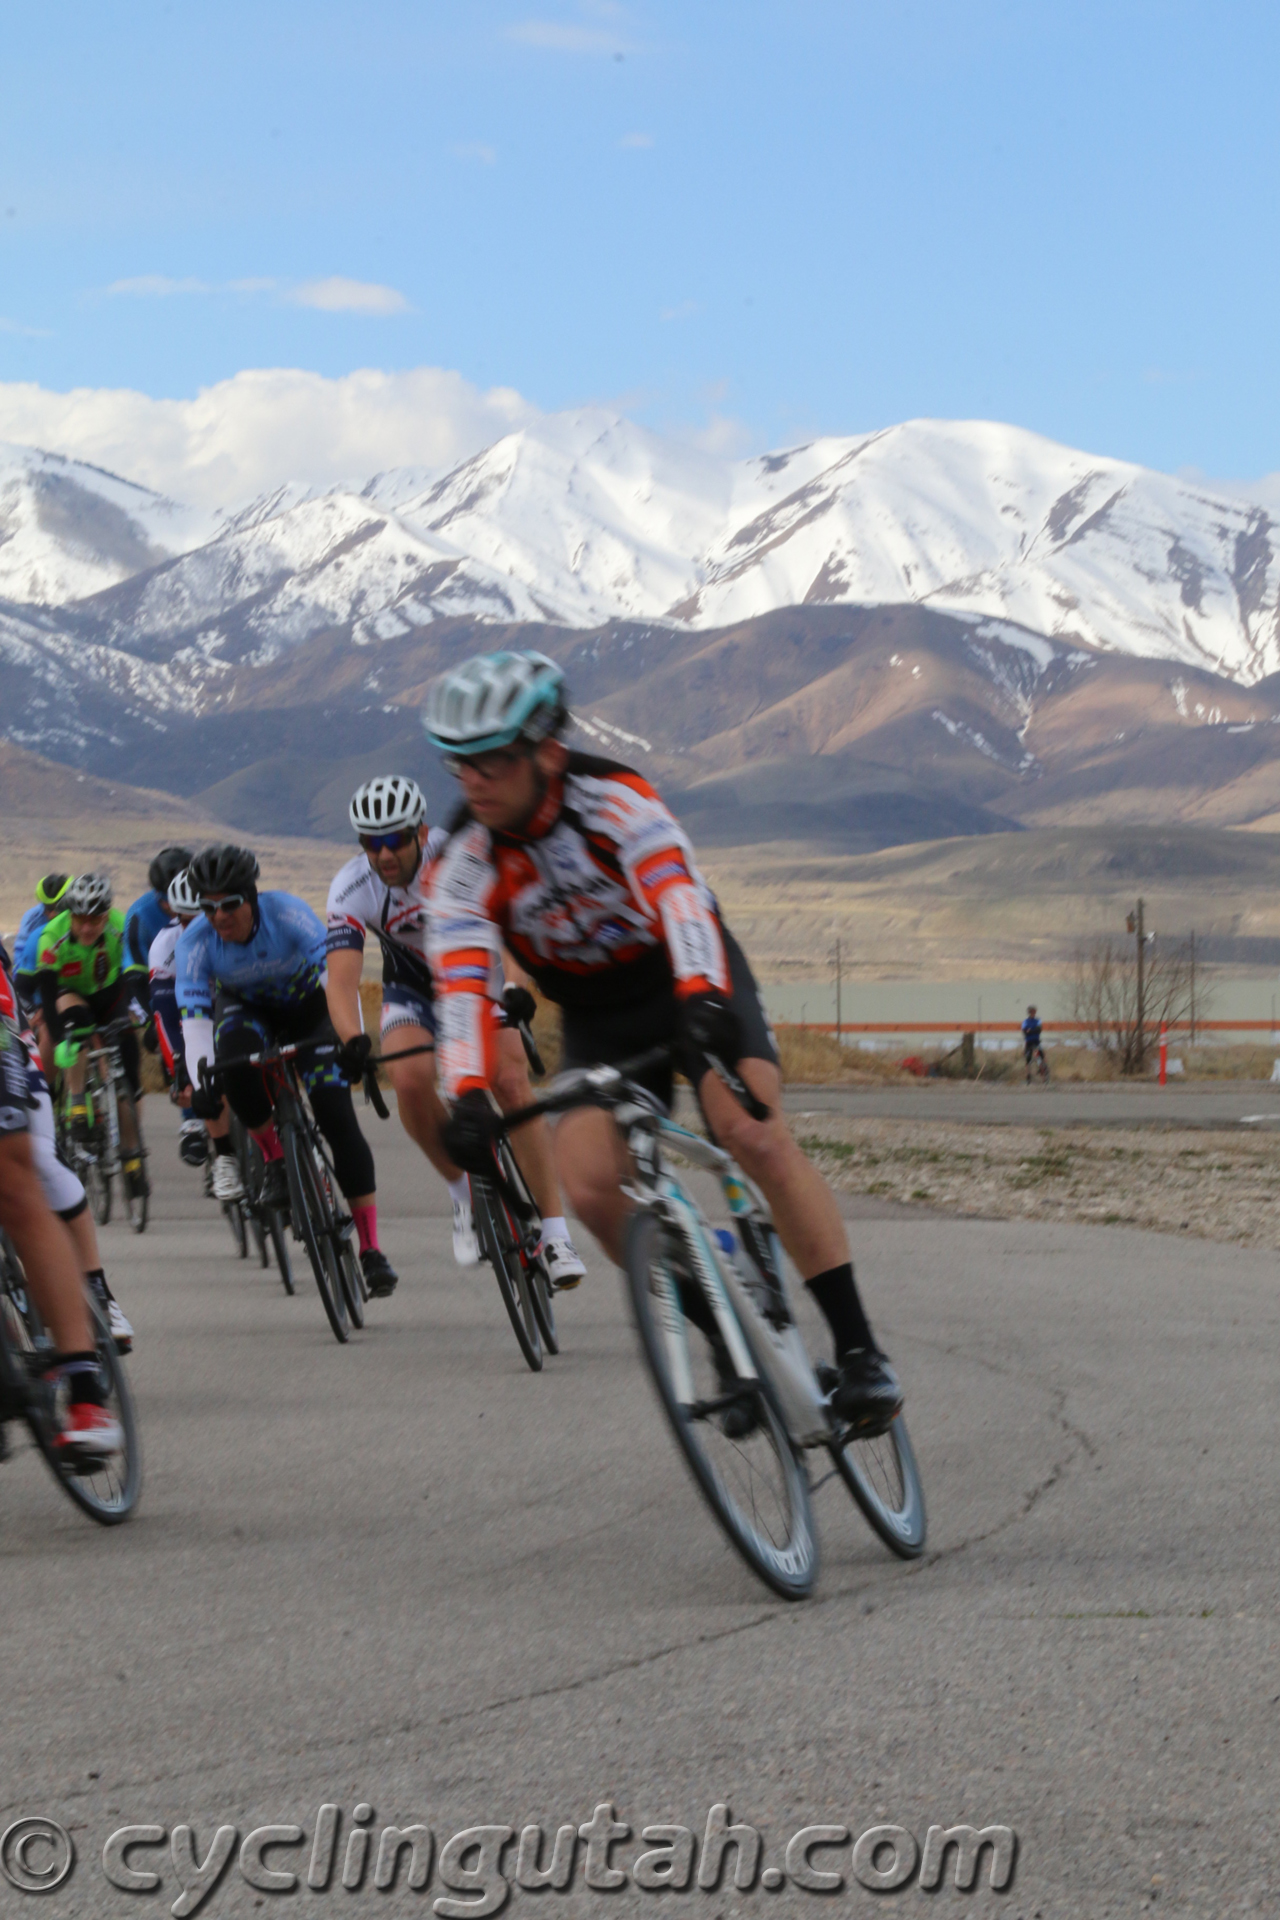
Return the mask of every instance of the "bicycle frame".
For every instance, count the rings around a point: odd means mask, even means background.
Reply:
[[[701,1281],[739,1378],[765,1377],[776,1393],[793,1440],[803,1448],[829,1443],[834,1430],[827,1404],[787,1297],[775,1231],[765,1198],[725,1151],[666,1118],[619,1107],[614,1115],[642,1179],[627,1190],[638,1204],[678,1215],[699,1259]],[[661,1166],[656,1147],[662,1139],[688,1160],[717,1176],[734,1220],[755,1223],[769,1247],[771,1272],[758,1269],[750,1279],[710,1233],[699,1208],[672,1173]],[[726,1312],[723,1296],[727,1294],[733,1310]],[[767,1304],[756,1296],[766,1292]]]

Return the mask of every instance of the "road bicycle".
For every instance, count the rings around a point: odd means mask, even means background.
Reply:
[[[56,1373],[56,1351],[29,1290],[22,1264],[8,1235],[0,1229],[0,1461],[10,1456],[9,1425],[22,1421],[59,1484],[76,1505],[104,1526],[123,1522],[136,1508],[141,1490],[141,1459],[136,1412],[125,1372],[98,1301],[87,1292],[99,1365],[108,1386],[107,1405],[122,1430],[122,1446],[111,1456],[70,1455],[56,1444],[65,1411],[66,1387]]]
[[[292,1296],[295,1292],[291,1261],[285,1237],[286,1216],[279,1210],[264,1205],[260,1196],[266,1163],[257,1143],[233,1112],[230,1119],[230,1131],[243,1191],[237,1199],[224,1201],[222,1205],[239,1258],[246,1259],[252,1246],[262,1269],[269,1267],[273,1255],[285,1292]]]
[[[145,1169],[147,1156],[134,1095],[123,1064],[119,1039],[134,1023],[125,1015],[102,1026],[97,1045],[90,1044],[84,1051],[86,1070],[84,1101],[88,1128],[83,1138],[76,1138],[70,1123],[71,1094],[65,1073],[56,1108],[56,1136],[58,1155],[82,1181],[96,1222],[104,1227],[111,1219],[114,1181],[119,1177],[131,1228],[139,1234],[147,1228],[149,1206]],[[122,1144],[122,1119],[128,1119],[124,1131],[132,1131],[143,1179],[136,1184],[124,1171],[125,1150]]]
[[[554,1356],[560,1352],[552,1299],[554,1290],[541,1247],[542,1218],[506,1137],[495,1140],[493,1174],[469,1175],[474,1226],[483,1261],[492,1267],[499,1291],[523,1357],[532,1371],[542,1371],[544,1350]],[[529,1026],[508,1016],[506,1024],[519,1033],[533,1074],[540,1079],[546,1071]],[[371,1060],[371,1068],[398,1059],[434,1052],[434,1047],[417,1047]]]
[[[671,1057],[659,1047],[619,1066],[576,1070],[560,1076],[541,1099],[504,1118],[503,1132],[537,1117],[591,1104],[610,1112],[629,1150],[633,1172],[625,1190],[634,1205],[625,1248],[626,1277],[633,1315],[662,1406],[697,1485],[733,1545],[756,1574],[783,1598],[800,1599],[811,1593],[819,1560],[810,1496],[837,1474],[884,1545],[902,1559],[923,1552],[927,1522],[920,1474],[902,1414],[878,1437],[862,1438],[832,1412],[835,1369],[811,1362],[789,1296],[784,1255],[764,1196],[722,1149],[675,1123],[634,1077]],[[717,1176],[734,1230],[714,1230],[670,1162],[671,1154]],[[768,1112],[724,1063],[712,1061],[715,1070],[755,1118]],[[833,1465],[820,1479],[811,1479],[810,1462],[825,1451]]]
[[[291,1228],[295,1241],[305,1246],[326,1316],[337,1341],[346,1343],[352,1328],[363,1328],[367,1294],[357,1248],[354,1222],[341,1194],[326,1143],[308,1103],[296,1065],[297,1056],[306,1052],[317,1059],[334,1058],[339,1050],[335,1041],[267,1045],[259,1051],[200,1064],[200,1084],[211,1092],[220,1093],[222,1074],[231,1066],[248,1065],[260,1067],[272,1106],[274,1124],[284,1155],[290,1202]]]

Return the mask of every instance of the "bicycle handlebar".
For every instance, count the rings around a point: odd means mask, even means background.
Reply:
[[[673,1049],[666,1044],[648,1050],[614,1066],[601,1066],[577,1070],[565,1077],[565,1084],[525,1107],[504,1115],[500,1131],[504,1134],[538,1117],[588,1104],[606,1092],[623,1094],[626,1083],[652,1068],[667,1063],[672,1057]],[[753,1119],[765,1120],[771,1117],[771,1110],[753,1094],[741,1079],[714,1056],[707,1055],[713,1070]]]

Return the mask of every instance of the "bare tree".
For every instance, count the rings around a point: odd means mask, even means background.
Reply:
[[[1207,997],[1201,968],[1194,984],[1190,943],[1151,938],[1145,945],[1141,996],[1136,942],[1106,935],[1080,947],[1075,955],[1072,988],[1072,1019],[1084,1026],[1092,1043],[1114,1063],[1123,1075],[1141,1071],[1145,1055],[1162,1025],[1186,1024],[1191,1011],[1194,989],[1196,1018],[1203,1019]]]

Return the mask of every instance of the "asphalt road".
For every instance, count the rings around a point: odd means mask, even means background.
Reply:
[[[1265,1124],[1280,1124],[1280,1083],[1245,1081],[1193,1081],[1161,1087],[1155,1083],[982,1083],[923,1079],[917,1083],[842,1087],[788,1087],[784,1101],[788,1111],[834,1112],[849,1117],[874,1117],[1058,1126],[1081,1125],[1221,1126],[1238,1124],[1247,1117],[1267,1116]]]
[[[642,1369],[616,1278],[598,1257],[580,1294],[560,1303],[565,1353],[536,1378],[522,1364],[488,1272],[453,1268],[441,1189],[393,1124],[376,1129],[385,1241],[404,1278],[361,1336],[339,1349],[309,1286],[287,1300],[273,1276],[234,1261],[227,1230],[174,1154],[168,1113],[151,1100],[155,1217],[145,1238],[105,1235],[115,1285],[139,1331],[132,1372],[144,1424],[147,1477],[140,1514],[112,1533],[77,1515],[28,1451],[0,1470],[1,1828],[20,1816],[49,1815],[72,1831],[79,1863],[64,1887],[38,1900],[0,1883],[0,1915],[168,1914],[181,1888],[164,1845],[130,1856],[162,1874],[158,1891],[125,1895],[103,1879],[103,1842],[124,1825],[194,1826],[201,1859],[218,1827],[298,1823],[307,1843],[269,1863],[304,1870],[321,1802],[352,1811],[367,1802],[374,1826],[427,1824],[438,1847],[465,1827],[584,1824],[603,1801],[632,1829],[669,1822],[701,1835],[714,1802],[761,1830],[770,1867],[799,1828],[899,1826],[922,1842],[931,1823],[1006,1823],[1020,1839],[1012,1890],[930,1898],[914,1880],[885,1906],[853,1880],[849,1845],[818,1850],[814,1864],[844,1874],[843,1911],[1053,1916],[1280,1911],[1274,1776],[1280,1726],[1275,1481],[1280,1294],[1271,1255],[1120,1230],[963,1221],[850,1202],[850,1235],[874,1319],[903,1373],[930,1506],[930,1555],[907,1567],[878,1546],[837,1484],[816,1496],[825,1559],[815,1600],[793,1607],[770,1598],[721,1541],[677,1457]],[[508,1912],[608,1914],[671,1908],[707,1915],[830,1912],[820,1895],[799,1889],[614,1895],[584,1887],[581,1860],[570,1892],[514,1892]],[[437,1866],[425,1891],[306,1892],[283,1899],[288,1912],[423,1911],[446,1894]],[[278,1897],[249,1887],[234,1859],[201,1913],[251,1913]],[[624,1869],[641,1848],[636,1838],[613,1850]]]

